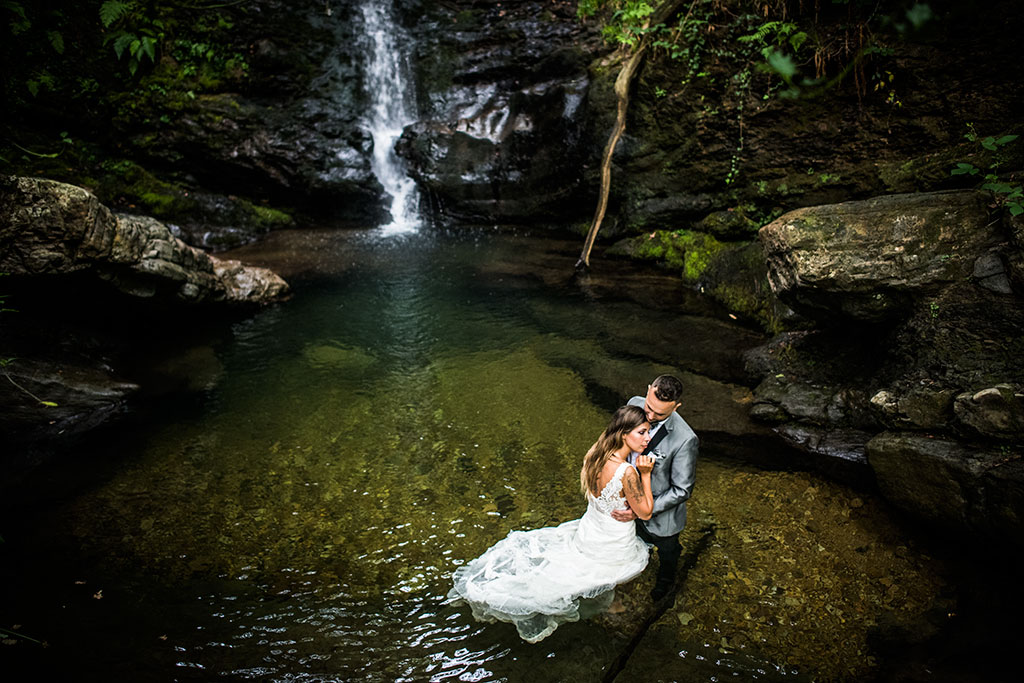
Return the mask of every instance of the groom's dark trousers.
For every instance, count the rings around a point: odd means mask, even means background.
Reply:
[[[657,548],[659,560],[659,567],[656,578],[656,586],[670,588],[675,582],[676,571],[682,548],[677,534],[669,536],[656,536],[648,532],[642,520],[637,519],[636,526],[638,536],[645,541],[652,544]]]

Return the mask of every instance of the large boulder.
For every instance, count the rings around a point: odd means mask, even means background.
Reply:
[[[1020,533],[1023,520],[1012,510],[1021,497],[1022,464],[1016,444],[1024,443],[1024,336],[1024,308],[1016,291],[1012,265],[1022,260],[1013,219],[990,215],[989,196],[974,192],[941,192],[894,196],[794,210],[761,229],[771,284],[778,296],[803,315],[813,329],[781,334],[768,344],[747,354],[749,370],[759,379],[750,416],[771,426],[777,434],[808,452],[833,460],[837,456],[867,463],[885,496],[916,517],[963,532]]]
[[[813,318],[843,314],[869,323],[903,316],[914,307],[946,286],[975,276],[984,281],[993,275],[993,263],[1001,263],[999,249],[1006,240],[1000,223],[991,219],[987,195],[972,191],[943,192],[894,195],[794,210],[763,227],[758,233],[767,255],[769,280],[776,295],[792,308]]]
[[[176,327],[188,314],[188,324],[197,322],[196,305],[211,313],[230,304],[264,304],[288,297],[289,286],[272,271],[210,256],[174,237],[169,228],[154,218],[113,213],[85,189],[49,180],[3,176],[0,180],[0,271],[12,275],[4,281],[20,312],[5,312],[0,337],[0,430],[18,452],[31,453],[31,446],[58,443],[87,431],[123,412],[129,399],[141,389],[139,377],[126,377],[125,362],[121,362],[139,329],[155,324]]]
[[[999,537],[1002,542],[1024,549],[1024,537],[1020,533],[1024,525],[1024,463],[1019,455],[1006,449],[974,448],[955,441],[922,434],[899,432],[883,432],[867,443],[867,455],[880,489],[887,498],[913,516],[941,526],[949,533],[977,532]]]
[[[189,303],[229,302],[242,303],[268,303],[288,297],[289,286],[272,271],[220,260],[186,244],[174,236],[167,226],[152,218],[113,213],[85,189],[45,179],[17,177],[0,178],[0,270],[15,276],[37,277],[90,273],[132,296],[146,298],[155,297]]]

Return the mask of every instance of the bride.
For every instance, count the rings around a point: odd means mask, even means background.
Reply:
[[[642,453],[650,440],[648,421],[642,408],[627,405],[617,410],[610,423],[585,456],[580,476],[582,489],[589,501],[584,517],[555,526],[527,531],[513,531],[479,557],[454,571],[454,586],[447,598],[468,603],[475,618],[482,621],[502,621],[514,624],[524,641],[537,642],[551,634],[561,623],[579,620],[581,608],[596,611],[608,606],[612,600],[614,587],[639,575],[648,563],[649,546],[636,536],[634,522],[618,522],[610,516],[611,511],[629,506],[638,517],[649,520],[652,512],[651,472],[654,464],[650,456],[637,456],[635,466],[626,461],[631,453]]]

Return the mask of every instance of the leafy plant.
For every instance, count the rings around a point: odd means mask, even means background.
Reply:
[[[1024,188],[1020,185],[1014,185],[1001,179],[997,171],[1000,161],[996,159],[988,164],[982,177],[984,182],[980,185],[981,189],[988,190],[1001,197],[1002,202],[1013,216],[1024,214]],[[981,137],[976,131],[972,123],[967,123],[968,132],[963,136],[968,140],[975,143],[985,150],[992,152],[997,152],[1002,148],[1016,140],[1019,135],[1011,134],[1003,135],[997,138],[993,136]],[[957,162],[950,172],[951,176],[981,176],[984,170],[968,162]]]
[[[737,40],[742,43],[754,43],[760,45],[762,53],[766,58],[777,49],[788,45],[794,53],[798,52],[808,38],[808,33],[798,30],[798,26],[794,22],[774,21],[768,21],[751,34],[740,36]]]
[[[33,151],[22,146],[15,142],[11,141],[11,145],[26,154],[39,159],[51,159],[59,157],[64,151],[74,146],[74,142],[65,130],[60,133],[60,138],[59,142],[62,146],[55,152],[45,153]],[[23,154],[23,158],[27,158]]]
[[[106,38],[105,43],[111,43],[116,57],[120,60],[127,56],[129,72],[133,77],[145,59],[152,64],[156,63],[158,49],[165,36],[163,23],[160,19],[151,17],[143,13],[139,5],[133,1],[107,0],[99,7],[99,17],[105,29],[116,29]]]
[[[18,35],[24,33],[32,26],[32,22],[27,16],[24,8],[20,3],[9,0],[3,0],[0,4],[0,8],[4,9],[16,15],[9,25],[10,32],[14,35]]]
[[[636,47],[644,34],[655,29],[645,25],[646,21],[654,11],[654,7],[649,3],[642,0],[621,0],[611,3],[617,7],[610,19],[605,25],[602,32],[606,40],[631,47]]]

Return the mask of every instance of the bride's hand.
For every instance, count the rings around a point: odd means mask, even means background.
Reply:
[[[635,463],[638,470],[641,474],[648,474],[653,470],[654,464],[654,460],[649,456],[640,455],[636,459]]]

